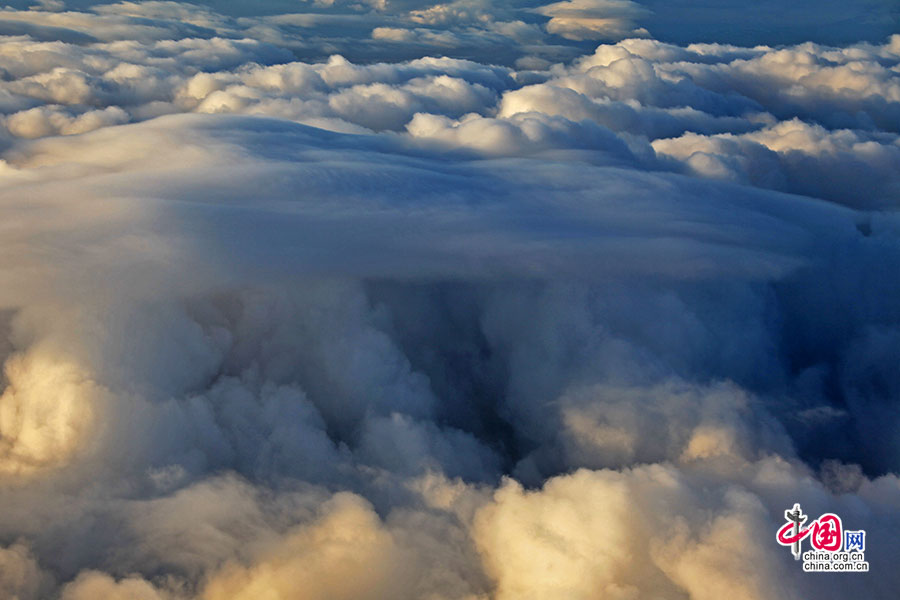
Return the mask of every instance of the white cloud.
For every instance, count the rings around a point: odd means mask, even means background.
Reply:
[[[628,37],[639,37],[648,35],[647,31],[635,25],[636,20],[647,11],[637,3],[627,0],[567,0],[542,6],[535,12],[552,18],[545,26],[548,32],[573,40],[616,40]]]
[[[0,500],[0,596],[14,598],[204,600],[244,598],[696,598],[889,598],[898,585],[893,539],[900,504],[896,357],[900,352],[898,179],[898,35],[881,44],[755,46],[702,43],[681,47],[651,39],[629,39],[588,50],[577,41],[642,35],[643,8],[632,2],[563,2],[539,8],[552,35],[541,32],[538,16],[511,2],[313,4],[316,13],[223,15],[211,8],[174,2],[124,2],[80,10],[75,2],[0,12],[0,44]],[[806,578],[773,537],[785,509],[799,500],[808,511],[833,511],[870,534],[868,578]]]

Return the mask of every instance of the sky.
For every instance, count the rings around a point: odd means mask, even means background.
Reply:
[[[583,0],[422,3],[409,1],[105,2],[45,0],[6,3],[0,17],[0,597],[18,600],[228,600],[405,599],[409,600],[895,598],[900,587],[900,370],[900,27],[897,4],[885,0],[772,2]],[[807,574],[775,537],[795,502],[810,516],[837,513],[848,530],[865,530],[869,573]]]

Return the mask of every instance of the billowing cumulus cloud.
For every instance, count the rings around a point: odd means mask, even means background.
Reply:
[[[483,600],[635,598],[895,598],[900,520],[900,377],[895,365],[900,352],[900,34],[846,43],[737,44],[727,37],[672,44],[654,2],[397,2],[221,3],[48,1],[12,3],[0,13],[0,596],[21,600],[196,600],[384,598]],[[775,532],[795,501],[809,514],[838,513],[848,528],[867,530],[869,574],[808,575],[775,540]]]

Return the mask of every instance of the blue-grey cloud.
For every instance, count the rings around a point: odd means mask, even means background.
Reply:
[[[828,3],[767,45],[757,45],[756,18],[742,34],[721,14],[722,34],[712,35],[698,16],[687,26],[658,4],[630,2],[419,2],[105,3],[44,1],[13,3],[0,12],[0,579],[0,596],[14,598],[193,600],[388,598],[824,598],[895,597],[900,457],[897,357],[900,353],[900,140],[900,35],[864,36],[856,26],[803,43],[811,23],[831,23],[836,8]],[[848,527],[868,530],[869,575],[806,576],[774,539],[784,511],[796,501],[809,513],[837,512]],[[870,24],[892,14],[862,1]]]

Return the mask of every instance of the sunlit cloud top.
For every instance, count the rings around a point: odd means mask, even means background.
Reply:
[[[895,4],[888,1],[759,3],[619,0],[398,2],[43,2],[8,2],[0,17],[0,598],[68,600],[432,599],[485,600],[896,598],[900,520],[900,303],[900,35]],[[795,502],[811,514],[834,512],[868,535],[869,574],[806,575],[774,535]]]

